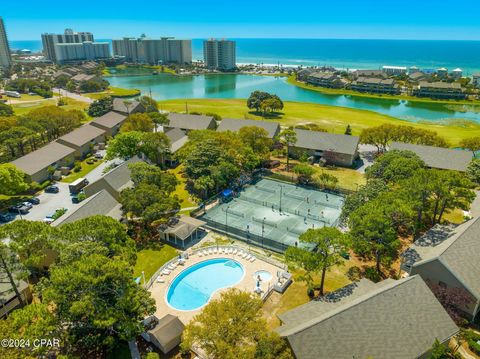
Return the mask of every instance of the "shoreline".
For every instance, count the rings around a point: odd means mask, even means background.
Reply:
[[[256,76],[281,77],[286,77],[286,83],[293,86],[327,95],[348,96],[373,99],[397,101],[404,101],[420,103],[462,107],[467,106],[472,108],[464,110],[460,107],[453,110],[457,112],[471,112],[480,113],[480,100],[469,101],[467,100],[437,100],[429,98],[421,98],[405,95],[395,95],[363,93],[356,91],[344,89],[334,89],[315,86],[296,80],[295,75],[290,75],[287,73],[254,73],[245,71],[233,72],[192,73],[175,73],[175,71],[165,66],[164,69],[168,71],[160,72],[156,75],[146,73],[144,74],[118,74],[107,72],[108,68],[102,76],[107,78],[110,77],[156,76],[162,74],[168,74],[181,77],[186,76],[229,75],[247,75]],[[132,68],[158,70],[163,66],[143,65],[118,65],[124,68]]]
[[[476,112],[480,113],[480,100],[475,101],[461,100],[437,100],[429,98],[421,98],[405,95],[384,95],[365,93],[344,89],[334,89],[321,87],[307,84],[308,83],[301,82],[295,79],[294,74],[287,77],[287,83],[294,86],[328,95],[340,95],[367,98],[387,100],[407,101],[412,102],[427,103],[444,105],[463,106],[473,106],[477,111],[472,110],[472,112]],[[459,109],[458,112],[462,112]]]

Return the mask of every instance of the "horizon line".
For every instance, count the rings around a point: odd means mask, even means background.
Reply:
[[[178,39],[193,40],[205,40],[213,38],[216,39],[236,39],[259,40],[337,40],[352,41],[350,40],[361,41],[449,41],[453,42],[457,41],[480,42],[480,39],[427,39],[429,38],[421,39],[397,38],[338,38],[320,37],[316,38],[300,37],[233,37],[217,36],[219,37],[186,38],[182,37],[178,37]],[[108,38],[98,37],[98,40],[108,40],[121,39],[125,37],[138,38],[142,36],[131,36],[125,35],[118,37],[110,37]],[[37,39],[10,39],[7,41],[41,41],[41,36]],[[147,36],[147,38],[157,38],[152,36]],[[159,35],[158,38],[164,37],[164,35]],[[171,37],[177,38],[175,35]]]

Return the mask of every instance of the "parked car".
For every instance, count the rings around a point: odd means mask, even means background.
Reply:
[[[32,203],[31,203],[27,201],[20,203],[22,205],[26,207],[30,210],[33,206]]]
[[[71,197],[72,203],[76,204],[80,203],[80,199],[76,196],[73,196]]]
[[[47,224],[52,224],[50,223],[54,222],[54,219],[46,217],[46,218],[43,219],[43,222]]]
[[[40,199],[36,197],[32,197],[32,198],[27,199],[27,203],[28,202],[32,204],[36,205],[40,204]]]
[[[0,213],[0,222],[2,223],[6,223],[11,221],[15,218],[14,217],[12,214],[8,213]]]
[[[102,159],[103,157],[102,153],[95,153],[94,157],[97,159]]]
[[[59,192],[59,188],[58,186],[52,185],[53,186],[49,186],[45,188],[45,192],[48,193],[57,193]]]
[[[18,204],[13,206],[12,206],[8,208],[8,210],[10,213],[21,214],[26,214],[29,212],[29,208],[25,206],[22,204]]]

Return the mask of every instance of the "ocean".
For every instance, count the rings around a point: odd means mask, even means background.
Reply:
[[[480,41],[396,40],[353,40],[331,39],[234,39],[237,43],[237,63],[299,65],[310,66],[314,65],[321,66],[325,65],[348,69],[376,69],[384,65],[405,66],[416,66],[423,69],[432,69],[443,67],[450,69],[459,68],[463,69],[465,75],[470,75],[476,72],[480,72]],[[34,51],[40,51],[42,47],[41,41],[33,40],[27,41],[10,41],[12,49],[28,49]],[[202,59],[203,55],[202,44],[203,39],[193,39],[192,44],[193,59]],[[112,41],[99,39],[98,41]]]

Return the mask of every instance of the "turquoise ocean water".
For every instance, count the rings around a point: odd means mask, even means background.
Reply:
[[[414,66],[422,68],[431,68],[446,67],[450,69],[461,67],[467,75],[480,70],[480,41],[446,41],[384,40],[350,40],[328,39],[235,39],[237,43],[237,63],[254,63],[296,65],[328,65],[340,68],[377,68],[383,65]],[[16,49],[29,49],[33,51],[41,51],[41,41],[32,41],[11,41],[11,48]],[[194,39],[192,45],[193,59],[202,59],[202,39]]]

